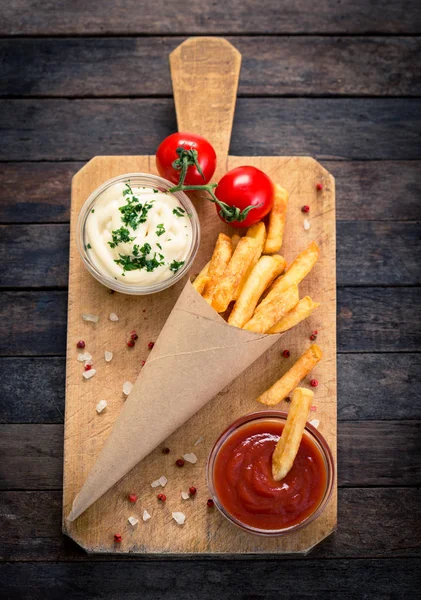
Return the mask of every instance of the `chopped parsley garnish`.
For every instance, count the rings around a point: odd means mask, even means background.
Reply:
[[[125,243],[133,241],[136,237],[130,237],[130,233],[128,229],[122,226],[118,229],[112,231],[112,242],[108,242],[111,248],[115,248],[119,243]]]
[[[158,243],[156,243],[156,246],[161,250],[162,250],[162,246]]]
[[[157,227],[156,231],[156,235],[159,236],[163,235],[165,233],[165,229],[164,224],[158,224]]]
[[[178,217],[182,217],[186,214],[185,213],[184,209],[180,207],[177,207],[173,209],[172,213]]]
[[[86,247],[88,248],[86,249],[91,249],[92,248],[89,242]]]
[[[183,266],[185,261],[179,261],[173,260],[169,267],[171,271],[176,272]]]
[[[153,189],[153,193],[159,193],[159,190],[154,188]]]
[[[123,196],[129,195],[134,195],[131,187],[127,182],[126,184],[126,188],[123,192]]]
[[[152,208],[152,203],[147,203],[142,204],[137,196],[133,196],[127,200],[127,204],[119,208],[119,210],[122,214],[122,220],[125,225],[131,227],[134,231],[140,223],[145,223],[147,219],[147,215],[148,211]]]
[[[140,270],[144,269],[149,272],[153,271],[164,264],[163,256],[159,254],[159,261],[156,257],[156,252],[153,257],[148,257],[151,251],[151,246],[146,242],[140,249],[138,245],[133,246],[133,256],[119,254],[120,259],[113,261],[117,264],[121,265],[123,269],[123,276],[126,271]]]
[[[95,213],[95,209],[93,209],[92,208],[91,213]]]

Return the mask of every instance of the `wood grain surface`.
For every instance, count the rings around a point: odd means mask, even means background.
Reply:
[[[347,37],[297,36],[275,37],[260,36],[226,38],[242,53],[242,70],[238,96],[292,96],[348,95],[353,96],[420,96],[421,83],[417,73],[421,68],[421,40],[417,37]],[[172,92],[168,71],[168,56],[184,39],[180,37],[114,38],[35,38],[22,40],[10,39],[0,40],[0,56],[5,76],[0,82],[0,95],[11,97],[127,97],[170,96]],[[97,64],[104,64],[107,68],[99,69]]]
[[[236,105],[234,128],[230,148],[230,155],[245,156],[249,155],[312,156],[320,160],[421,159],[419,133],[421,118],[420,99],[416,98],[313,98],[239,98]],[[0,148],[0,160],[88,160],[95,154],[127,154],[128,149],[153,154],[163,138],[176,129],[173,100],[164,98],[152,99],[16,99],[0,100],[0,126],[4,143]],[[367,138],[376,141],[374,146],[367,143]]]
[[[226,0],[222,4],[214,3],[205,4],[196,0],[190,2],[187,10],[181,12],[179,3],[174,0],[156,0],[152,2],[143,2],[140,7],[137,0],[126,0],[122,2],[94,0],[88,4],[81,3],[76,5],[64,1],[46,0],[32,12],[32,0],[16,0],[12,3],[4,3],[0,35],[58,35],[155,34],[177,33],[185,35],[202,34],[215,35],[246,32],[250,34],[271,32],[273,34],[296,33],[419,33],[421,17],[419,3],[414,0],[401,0],[397,3],[386,0],[377,0],[373,5],[365,0],[345,0],[339,4],[336,0],[320,0],[317,4],[310,0],[283,0],[282,5],[276,0],[266,0],[263,6],[256,4],[255,0]]]

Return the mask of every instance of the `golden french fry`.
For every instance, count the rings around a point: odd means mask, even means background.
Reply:
[[[228,323],[239,328],[240,328],[252,318],[254,310],[262,294],[267,287],[283,270],[285,265],[285,259],[279,255],[273,256],[262,256],[254,267],[244,286],[240,295],[228,319]]]
[[[306,388],[296,388],[293,393],[287,420],[280,438],[272,456],[272,475],[276,481],[282,480],[288,473],[291,469],[299,449],[306,424],[310,408],[314,395],[312,391]]]
[[[210,264],[210,262],[208,262],[195,279],[192,284],[193,286],[200,295],[203,291],[209,279],[208,277],[208,273]]]
[[[221,232],[218,237],[212,257],[209,264],[208,275],[208,280],[205,286],[202,295],[211,305],[215,289],[220,279],[225,271],[233,253],[231,238]]]
[[[291,391],[295,388],[304,377],[306,377],[323,356],[321,349],[317,344],[312,344],[310,347],[280,379],[257,399],[261,403],[270,406],[276,405],[287,397]]]
[[[239,241],[240,241],[241,237],[241,236],[237,234],[233,234],[231,238],[232,245],[233,251],[234,251],[237,246]]]
[[[299,299],[298,286],[293,284],[288,290],[265,305],[263,309],[259,312],[256,311],[251,319],[246,324],[243,328],[257,333],[265,333],[294,307],[298,303]]]
[[[225,312],[229,304],[233,299],[235,290],[244,275],[247,271],[252,260],[256,252],[258,244],[255,239],[245,236],[240,239],[229,263],[214,289],[212,304],[213,308],[218,312]]]
[[[264,222],[259,222],[254,225],[248,228],[247,232],[247,236],[257,240],[258,245],[255,256],[251,262],[247,271],[242,278],[238,285],[236,290],[235,290],[233,299],[236,300],[238,299],[241,293],[246,281],[250,275],[254,267],[257,263],[262,254],[265,243],[266,237],[266,228]]]
[[[274,189],[274,203],[269,216],[269,222],[267,236],[264,249],[264,254],[272,254],[278,252],[282,246],[288,199],[288,192],[278,184],[275,184]]]
[[[306,296],[300,300],[297,305],[269,330],[268,333],[281,333],[290,329],[302,321],[310,316],[313,311],[321,304],[314,301],[308,296]]]
[[[284,293],[290,286],[294,284],[298,285],[311,270],[317,261],[319,253],[319,249],[316,243],[312,242],[306,249],[297,256],[284,275],[280,276],[272,285],[267,295],[261,302],[256,309],[258,313],[266,304],[270,302],[280,294]]]

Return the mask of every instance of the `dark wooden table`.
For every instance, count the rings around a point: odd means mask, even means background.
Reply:
[[[107,598],[120,599],[180,599],[365,598],[414,598],[420,584],[421,510],[420,294],[421,104],[421,4],[415,0],[231,0],[222,2],[125,0],[58,1],[2,0],[0,26],[0,161],[0,281],[0,424],[0,576],[2,597],[23,600]],[[168,53],[189,35],[224,35],[243,53],[243,65],[231,149],[232,154],[314,155],[336,176],[338,230],[339,530],[306,557],[178,560],[89,557],[61,534],[62,451],[70,179],[93,154],[153,154],[160,140],[176,128],[167,60]]]

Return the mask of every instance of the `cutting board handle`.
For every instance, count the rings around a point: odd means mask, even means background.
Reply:
[[[241,54],[226,39],[214,37],[188,38],[170,54],[170,66],[177,121],[178,131],[189,131],[202,135],[212,143],[218,156],[219,161],[226,159],[229,148],[241,63]]]

